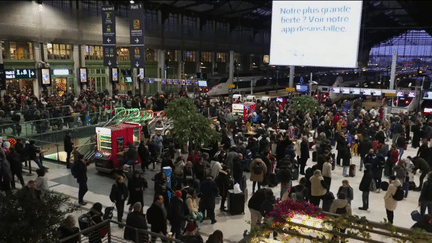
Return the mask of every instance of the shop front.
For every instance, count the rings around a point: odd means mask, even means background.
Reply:
[[[67,66],[56,66],[51,70],[52,74],[51,76],[52,80],[51,89],[52,94],[57,94],[58,96],[62,96],[66,93],[74,93],[76,90],[76,86],[74,80],[74,76],[73,65],[72,68],[67,68]]]

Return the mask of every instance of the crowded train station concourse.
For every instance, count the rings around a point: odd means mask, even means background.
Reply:
[[[232,242],[432,242],[432,24],[429,1],[320,1],[273,1],[219,0],[211,1],[107,0],[31,0],[33,1],[0,1],[0,243],[203,242],[213,243]]]

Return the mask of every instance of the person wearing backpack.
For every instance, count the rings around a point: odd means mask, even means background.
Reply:
[[[394,216],[394,210],[396,209],[397,205],[397,201],[395,197],[397,197],[399,193],[398,191],[401,189],[401,185],[400,181],[395,178],[397,177],[393,175],[389,177],[389,186],[387,191],[385,195],[384,194],[384,199],[387,217],[388,221],[392,224],[393,224]],[[404,193],[402,188],[402,190],[402,198],[403,200],[403,195]]]
[[[421,191],[419,199],[418,204],[420,207],[420,213],[423,217],[424,214],[425,216],[426,208],[428,209],[428,214],[432,214],[432,172],[429,172],[427,175],[427,181],[425,182],[423,187]]]
[[[334,200],[330,207],[329,213],[341,214],[340,215],[344,214],[348,215],[352,215],[352,211],[351,206],[346,197],[345,193],[341,192],[339,192],[337,196],[338,198]]]
[[[267,167],[266,165],[260,157],[258,157],[254,159],[251,164],[250,171],[251,172],[250,179],[253,183],[252,188],[252,193],[254,193],[256,184],[258,184],[258,191],[261,187],[261,183],[262,183],[267,172]]]

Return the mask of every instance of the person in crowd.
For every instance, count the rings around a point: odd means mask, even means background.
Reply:
[[[35,180],[37,189],[41,191],[43,193],[48,190],[48,180],[46,176],[45,175],[45,170],[41,169],[37,169],[36,172],[38,176]]]
[[[385,164],[385,160],[383,156],[382,155],[378,153],[378,149],[374,149],[374,153],[375,155],[373,160],[372,161],[371,165],[372,167],[371,168],[376,185],[377,191],[378,192],[380,192],[381,188],[381,182],[383,171],[383,169]]]
[[[343,142],[345,143],[342,143],[338,152],[338,157],[340,153],[341,155],[343,170],[343,175],[344,177],[348,177],[349,175],[349,170],[351,163],[351,153],[348,142]]]
[[[359,171],[362,171],[364,163],[365,163],[366,156],[370,151],[373,147],[373,145],[371,141],[370,142],[369,137],[366,136],[366,137],[361,140],[359,144],[358,149],[360,156],[360,166]]]
[[[184,171],[185,165],[186,165],[182,157],[180,156],[179,155],[173,164],[174,166],[173,172],[173,176],[175,177],[176,184],[175,188],[177,189],[181,188],[181,184],[183,183]]]
[[[310,179],[311,185],[311,189],[310,200],[311,204],[318,206],[320,205],[320,201],[323,200],[324,197],[328,191],[328,186],[325,182],[320,170],[315,170],[312,177]]]
[[[164,197],[159,194],[155,196],[155,200],[148,210],[147,211],[147,220],[150,225],[151,223],[151,231],[155,233],[167,236],[167,211],[164,205]],[[155,242],[157,238],[155,235],[151,235],[151,242]]]
[[[423,185],[423,181],[427,174],[429,173],[430,169],[430,168],[427,162],[422,158],[418,157],[418,156],[413,158],[410,156],[406,157],[413,162],[412,163],[414,164],[414,169],[413,167],[412,172],[415,174],[417,170],[419,170],[420,168],[421,174],[419,180],[419,185],[418,187],[413,190],[415,191],[421,191],[421,189]]]
[[[242,164],[243,155],[239,153],[239,157],[234,159],[233,162],[233,176],[234,184],[238,183],[242,189],[244,187],[247,185],[243,185],[246,181],[243,180],[243,173],[244,167]],[[246,168],[250,169],[249,168],[246,163],[245,167],[246,165],[247,166]],[[226,169],[228,169],[227,167]]]
[[[231,182],[230,176],[228,170],[229,170],[227,166],[224,166],[222,170],[220,170],[218,175],[214,182],[216,182],[219,189],[219,194],[221,197],[220,211],[226,211],[225,203],[228,196],[228,192],[230,185],[230,180]]]
[[[283,201],[289,198],[290,198],[294,201],[299,202],[303,202],[308,200],[309,191],[307,187],[305,186],[306,182],[306,178],[304,177],[303,177],[299,180],[299,184],[293,187],[289,193],[285,193],[282,198]]]
[[[162,195],[164,198],[165,207],[167,207],[169,206],[169,202],[168,191],[172,191],[170,187],[168,185],[166,176],[164,172],[158,172],[152,179],[154,182],[154,186],[155,196],[158,195]]]
[[[421,130],[422,126],[420,120],[418,119],[416,119],[415,123],[412,128],[413,135],[412,142],[412,147],[415,148],[419,147],[420,146],[420,142]]]
[[[113,185],[111,189],[110,195],[110,199],[116,206],[118,216],[117,218],[119,222],[122,222],[123,215],[125,202],[129,195],[128,189],[125,183],[124,178],[124,177],[119,175],[117,176],[116,177],[116,181]],[[120,228],[124,227],[121,225],[119,225]]]
[[[199,232],[196,223],[193,221],[191,221],[187,224],[185,232],[181,238],[182,242],[189,243],[202,243],[204,242]]]
[[[127,144],[128,148],[126,152],[125,153],[125,157],[126,157],[123,162],[123,164],[128,165],[134,165],[137,161],[137,159],[138,153],[136,148],[135,145],[129,142]]]
[[[397,187],[401,185],[401,183],[396,178],[393,174],[389,179],[389,186],[385,195],[384,194],[384,199],[387,217],[388,220],[392,225],[394,221],[394,210],[395,210],[397,206],[397,202],[393,197],[396,193]]]
[[[206,179],[201,183],[200,188],[201,197],[199,210],[205,217],[205,213],[207,210],[207,215],[210,220],[211,220],[211,224],[213,224],[217,222],[215,218],[215,211],[214,213],[215,205],[215,201],[219,191],[217,184],[213,181],[213,177],[209,174]]]
[[[130,205],[129,210],[130,211],[135,203],[140,201],[141,205],[144,205],[143,197],[144,195],[144,191],[148,186],[146,179],[142,177],[140,173],[137,170],[133,172],[133,176],[128,181],[128,190],[129,194],[128,205]]]
[[[393,173],[400,182],[402,183],[404,191],[405,191],[404,197],[406,198],[408,194],[409,188],[409,181],[408,172],[406,168],[407,167],[406,162],[406,160],[402,159],[393,167]]]
[[[332,202],[334,203],[331,204],[329,212],[331,213],[340,214],[352,215],[352,213],[351,206],[346,197],[345,193],[341,192],[340,191],[337,195],[337,199]]]
[[[128,213],[126,220],[126,227],[124,233],[124,239],[129,240],[133,242],[148,242],[149,238],[147,233],[140,231],[137,234],[135,229],[148,230],[147,222],[146,217],[143,213],[142,209],[142,205],[141,202],[135,202],[133,205],[133,211]]]
[[[421,157],[422,158],[427,162],[428,162],[429,166],[431,166],[432,158],[432,149],[430,148],[429,148],[427,140],[424,140],[422,144],[419,148],[417,152],[417,156]]]
[[[143,141],[140,142],[138,148],[138,154],[140,158],[141,162],[141,167],[142,171],[145,171],[145,169],[148,169],[149,162],[150,158],[150,154],[148,149],[143,140]]]
[[[369,206],[369,198],[370,186],[373,179],[373,174],[371,170],[371,164],[365,164],[365,170],[359,186],[359,190],[362,191],[362,198],[363,206],[358,208],[360,209],[358,210],[368,210]]]
[[[197,215],[199,211],[199,207],[198,209],[200,199],[195,195],[195,189],[192,187],[191,186],[188,190],[185,203],[186,203],[186,207],[188,211],[190,217],[195,220],[197,219]]]
[[[168,213],[168,218],[170,222],[171,227],[171,231],[173,235],[176,239],[181,239],[182,233],[182,231],[185,225],[186,219],[187,221],[187,216],[185,213],[185,203],[182,198],[182,194],[181,190],[176,190],[178,191],[175,191],[172,199],[171,199],[169,208]]]
[[[419,207],[420,205],[420,213],[422,216],[425,215],[426,209],[428,209],[428,214],[430,215],[432,212],[432,172],[429,172],[427,175],[427,179],[423,186],[421,190],[420,196],[418,202]]]
[[[92,225],[95,225],[100,223],[103,222],[103,216],[102,209],[103,207],[101,203],[97,202],[91,208],[89,212],[90,215],[92,220]],[[100,243],[102,242],[102,238],[106,233],[107,231],[106,226],[100,226],[91,231],[88,237],[89,237],[89,243]]]
[[[32,139],[30,142],[30,144],[28,144],[28,148],[26,150],[28,157],[29,155],[29,160],[32,160],[38,165],[39,169],[43,169],[45,170],[46,168],[42,166],[42,164],[38,157],[37,158],[37,153],[41,152],[40,151],[40,150],[36,148],[34,139],[33,141]]]
[[[420,221],[416,222],[411,228],[412,230],[416,229],[420,229],[425,231],[429,233],[432,233],[432,217],[430,214],[426,214],[422,216]]]
[[[328,186],[329,189],[331,185],[332,175],[332,158],[329,158],[331,159],[325,162],[324,162],[322,171],[322,175],[327,186]]]
[[[64,149],[67,155],[66,160],[66,164],[68,169],[71,168],[70,161],[71,156],[73,149],[73,145],[74,145],[71,140],[71,132],[69,131],[67,131],[64,140]]]
[[[214,179],[219,175],[219,171],[222,170],[222,166],[220,162],[216,160],[211,160],[210,163],[210,174]],[[203,153],[203,157],[207,160],[209,155],[207,153]],[[238,159],[238,158],[235,158],[237,163]],[[234,161],[233,163],[235,163]]]
[[[354,197],[354,193],[353,189],[350,185],[348,180],[343,180],[342,182],[342,186],[339,187],[337,194],[344,193],[344,194],[346,197],[346,199],[350,205]]]
[[[397,137],[396,143],[399,150],[399,161],[402,157],[402,156],[404,153],[407,142],[405,136],[405,132],[402,132],[398,138]]]
[[[62,239],[64,239],[68,237],[72,236],[78,233],[80,228],[76,227],[76,223],[75,219],[72,215],[68,215],[62,222],[57,230],[59,237],[57,238]],[[62,242],[67,243],[78,243],[79,241],[79,237],[77,234],[76,236],[68,240]]]
[[[277,170],[277,174],[276,174],[278,182],[280,182],[280,189],[281,187],[280,196],[281,199],[286,192],[287,194],[290,188],[291,180],[292,176],[291,171],[291,163],[286,159],[285,158],[286,162],[283,162],[283,165]]]
[[[26,186],[25,185],[24,180],[22,174],[22,161],[21,156],[18,152],[17,154],[16,148],[11,148],[10,151],[9,155],[7,157],[8,162],[9,160],[12,175],[11,182],[11,188],[13,189],[17,188],[15,186],[15,175],[17,176],[20,182],[22,187]]]
[[[223,243],[223,235],[222,231],[219,230],[215,230],[208,238],[206,242],[207,243]]]
[[[398,160],[398,155],[399,153],[396,146],[394,145],[392,145],[390,150],[387,153],[387,158],[385,166],[384,175],[388,177],[391,175],[391,172]]]
[[[251,230],[255,225],[259,225],[261,222],[262,218],[261,211],[260,213],[262,203],[266,200],[266,191],[272,189],[263,188],[262,189],[258,189],[252,196],[249,200],[248,205],[251,215]]]
[[[307,136],[304,136],[300,145],[300,159],[299,163],[300,165],[300,174],[303,175],[305,174],[305,167],[309,158],[309,144]]]
[[[79,154],[77,160],[75,161],[73,166],[71,170],[72,170],[72,174],[77,180],[78,185],[79,183],[78,198],[78,203],[81,205],[85,205],[88,203],[84,201],[84,196],[88,190],[87,181],[87,164],[82,154]]]
[[[260,157],[257,157],[252,161],[250,169],[250,179],[253,183],[252,188],[252,194],[253,192],[254,194],[256,185],[258,184],[258,191],[261,187],[261,184],[263,181],[267,173],[267,169],[268,169],[266,165]]]

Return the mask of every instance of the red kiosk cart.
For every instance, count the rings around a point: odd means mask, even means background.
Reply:
[[[97,171],[107,173],[111,173],[115,169],[123,167],[124,152],[127,148],[126,143],[139,143],[142,139],[142,129],[141,124],[124,122],[124,123],[114,125],[107,127],[96,127],[97,145],[96,152],[94,156],[95,166]],[[138,163],[141,163],[139,156],[138,157]]]

